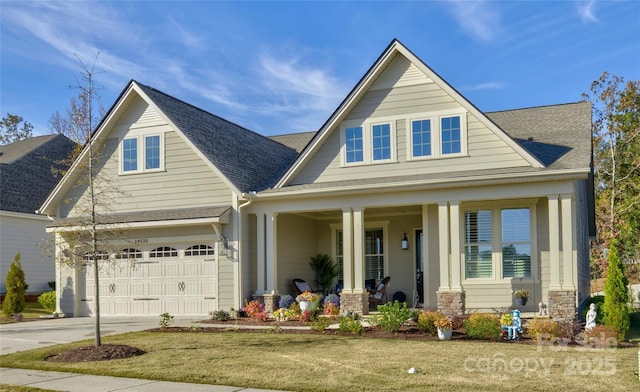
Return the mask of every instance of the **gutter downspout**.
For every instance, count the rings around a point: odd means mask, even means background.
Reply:
[[[243,241],[241,241],[242,229],[242,210],[252,204],[253,200],[258,194],[254,191],[250,191],[248,194],[243,192],[240,197],[248,201],[243,204],[238,206],[238,215],[237,234],[236,240],[237,242],[237,268],[238,272],[237,279],[236,301],[235,306],[240,310],[242,307],[243,279],[243,264],[242,253]]]

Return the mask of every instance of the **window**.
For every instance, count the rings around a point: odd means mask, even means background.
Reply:
[[[381,280],[384,276],[384,239],[383,237],[384,229],[382,228],[365,229],[365,261],[365,280],[370,279]],[[339,272],[338,280],[343,280],[343,262],[344,258],[343,247],[343,230],[336,230],[336,253],[335,257]]]
[[[445,117],[441,118],[441,133],[442,155],[460,153],[461,151],[461,139],[460,116],[455,116],[453,117]]]
[[[372,130],[372,153],[374,161],[385,160],[391,159],[391,137],[390,124],[381,124],[379,125],[373,125]]]
[[[413,157],[418,157],[429,156],[432,154],[431,149],[432,142],[431,139],[431,120],[424,120],[412,121],[412,135]]]
[[[210,246],[206,245],[193,245],[185,250],[185,256],[195,256],[214,255],[214,248]]]
[[[492,277],[492,214],[492,210],[482,210],[478,211],[471,211],[464,214],[465,221],[464,226],[465,231],[464,236],[465,258],[465,274],[466,278],[488,278]]]
[[[121,161],[120,167],[121,173],[126,174],[139,173],[143,172],[163,170],[163,138],[162,134],[128,137],[122,140],[120,157]]]
[[[109,258],[109,254],[103,251],[98,251],[95,255],[95,260],[100,261],[108,260]],[[93,262],[94,260],[93,254],[90,252],[86,252],[83,258],[84,263],[85,262]]]
[[[336,263],[339,271],[338,280],[343,280],[344,276],[343,262],[344,258],[343,244],[343,230],[336,230]]]
[[[345,137],[346,141],[345,145],[346,149],[346,163],[361,162],[364,160],[363,140],[362,127],[355,127],[351,128],[347,128],[345,131]]]
[[[531,245],[530,212],[528,208],[521,208],[517,209],[503,209],[501,212],[502,236],[502,252],[503,274],[503,278],[527,278],[531,277]]]
[[[116,259],[135,259],[142,258],[142,251],[139,250],[134,248],[125,248],[120,251],[115,255]]]
[[[149,255],[150,258],[158,258],[177,257],[178,255],[178,251],[174,248],[168,247],[164,246],[166,247],[159,247],[155,249],[152,250]]]

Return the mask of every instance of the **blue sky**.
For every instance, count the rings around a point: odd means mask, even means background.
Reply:
[[[131,78],[265,135],[317,130],[395,37],[407,47],[483,112],[578,101],[605,69],[628,80],[640,80],[640,1],[477,1],[390,1],[200,1],[184,2],[162,1],[105,1],[87,2],[1,1],[0,6],[1,39],[0,112],[20,115],[35,126],[37,134],[49,134],[48,121],[56,111],[64,112],[77,90],[69,88],[81,76],[78,58],[91,65],[99,51],[96,80],[104,106],[109,108]]]

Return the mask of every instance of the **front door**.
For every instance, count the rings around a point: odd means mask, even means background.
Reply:
[[[415,230],[415,245],[416,277],[416,296],[413,300],[420,303],[424,303],[424,274],[423,251],[423,229]],[[415,302],[413,305],[417,305]]]

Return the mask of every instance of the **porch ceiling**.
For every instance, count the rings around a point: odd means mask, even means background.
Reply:
[[[365,216],[368,218],[379,216],[415,215],[422,213],[422,207],[419,205],[400,205],[402,206],[381,207],[377,208],[373,207],[365,209]],[[338,210],[327,210],[325,211],[315,211],[307,212],[303,214],[307,217],[318,220],[330,220],[341,219],[342,215],[342,211]]]

